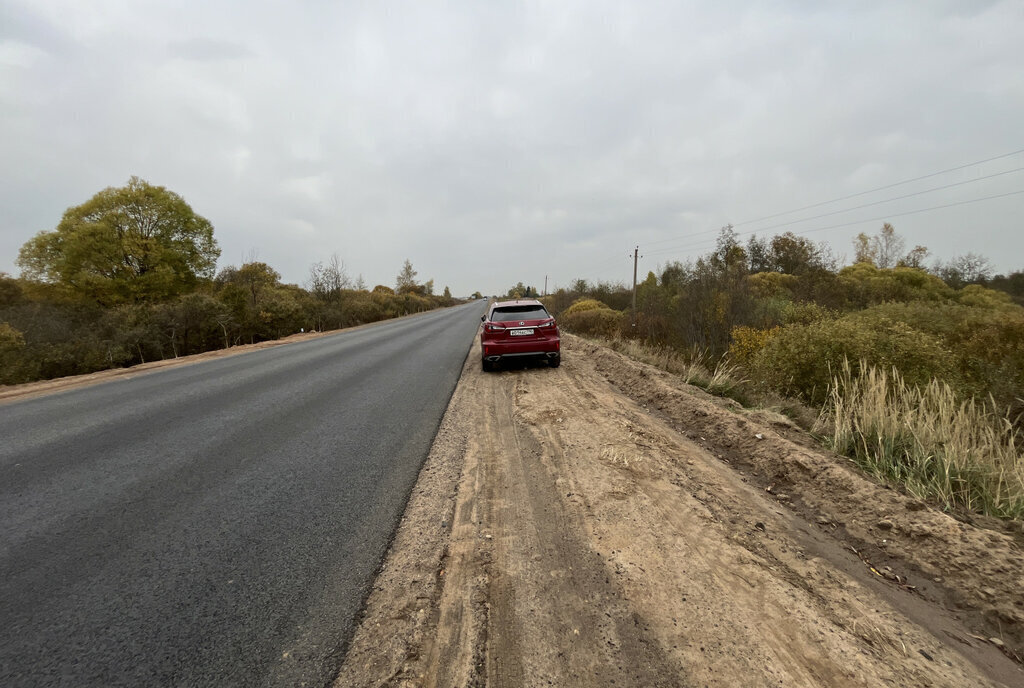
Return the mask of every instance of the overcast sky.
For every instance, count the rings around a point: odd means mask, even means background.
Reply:
[[[740,233],[798,231],[849,256],[856,233],[877,231],[888,218],[909,244],[924,244],[941,260],[971,251],[987,255],[1000,272],[1024,269],[1024,193],[918,213],[914,211],[1024,190],[1024,32],[1024,2],[1017,0],[714,2],[502,2],[492,1],[412,2],[258,1],[0,0],[0,270],[16,274],[16,251],[36,232],[55,228],[64,210],[136,175],[177,192],[214,225],[223,267],[257,256],[290,282],[305,283],[310,265],[337,252],[353,277],[392,286],[404,260],[453,294],[502,293],[517,282],[552,288],[578,277],[627,282],[632,276],[631,249],[639,244],[641,275],[669,261],[691,259],[709,250],[718,228],[732,222]],[[1003,157],[918,181],[766,220],[754,220],[999,156]],[[916,194],[844,213],[838,210]]]

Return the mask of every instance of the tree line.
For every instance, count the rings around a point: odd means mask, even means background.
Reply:
[[[925,384],[936,378],[945,381],[963,397],[990,398],[1017,417],[1024,408],[1024,271],[995,276],[988,260],[974,253],[926,266],[927,248],[918,245],[909,250],[893,227],[887,223],[876,235],[860,234],[854,241],[854,264],[842,266],[829,246],[789,233],[770,238],[752,237],[742,244],[730,226],[720,231],[715,250],[689,262],[669,262],[637,285],[636,312],[631,312],[631,290],[620,284],[589,283],[581,279],[547,297],[546,303],[568,329],[603,337],[632,339],[679,351],[699,351],[715,360],[728,359],[757,388],[821,405],[832,377],[847,359],[856,370],[862,365],[898,370],[910,384]]]
[[[454,304],[448,288],[435,295],[433,279],[420,283],[409,259],[398,273],[394,287],[378,285],[369,290],[361,278],[351,279],[339,255],[311,266],[306,286],[282,283],[280,274],[267,263],[251,259],[240,265],[215,269],[220,253],[210,221],[196,214],[180,195],[133,176],[125,187],[104,189],[83,204],[68,209],[55,229],[41,232],[25,243],[18,254],[19,278],[0,273],[0,384],[10,384],[97,371],[284,337],[302,331],[324,331],[366,323]]]

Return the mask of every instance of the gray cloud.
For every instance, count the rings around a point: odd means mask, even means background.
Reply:
[[[186,40],[174,41],[168,44],[168,51],[171,56],[179,58],[204,62],[213,61],[240,59],[252,56],[252,52],[244,46],[227,41],[205,38],[191,38]]]
[[[239,263],[253,248],[290,281],[304,281],[309,265],[336,252],[369,283],[391,283],[407,256],[421,274],[458,293],[502,291],[515,282],[566,284],[574,278],[627,280],[631,246],[650,244],[645,267],[698,254],[714,241],[708,231],[1022,148],[1018,125],[1024,108],[1023,17],[1016,2],[862,3],[774,2],[738,9],[723,3],[406,3],[402,4],[229,2],[148,7],[124,1],[91,8],[44,2],[5,3],[0,41],[0,207],[0,270],[11,270],[18,247],[38,230],[55,227],[64,209],[135,174],[179,192],[214,224],[225,264]],[[1023,268],[1022,196],[892,219],[909,244],[927,244],[939,258],[975,250],[990,256],[1003,271]],[[835,218],[854,221],[1024,188],[1020,173]],[[808,234],[846,253],[854,234],[881,226],[875,222]],[[945,183],[1024,165],[1020,155],[948,175]],[[826,225],[812,222],[779,229],[808,230]],[[769,223],[746,223],[736,229],[751,231]]]

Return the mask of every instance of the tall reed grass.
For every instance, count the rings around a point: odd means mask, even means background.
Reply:
[[[868,472],[892,484],[904,486],[907,492],[919,498],[935,500],[948,510],[966,510],[1002,518],[1024,519],[1024,462],[1013,425],[1005,414],[999,414],[993,401],[961,400],[945,382],[935,380],[923,387],[908,385],[896,369],[890,372],[861,363],[861,372],[854,374],[847,360],[833,377],[830,391],[816,427],[834,451],[852,458]]]

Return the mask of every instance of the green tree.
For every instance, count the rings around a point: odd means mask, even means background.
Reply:
[[[418,273],[414,270],[410,260],[406,259],[402,269],[397,276],[395,292],[399,294],[415,292],[419,286],[415,280]]]
[[[219,288],[219,298],[227,307],[230,318],[237,326],[237,340],[250,342],[277,337],[279,328],[268,328],[267,324],[273,310],[271,306],[276,303],[276,295],[281,287],[279,273],[264,262],[251,262],[238,267],[230,266],[225,268],[217,275],[216,283]]]
[[[928,250],[925,246],[917,245],[912,249],[897,263],[897,267],[908,267],[920,269],[925,269],[924,260],[929,254]]]
[[[1024,305],[1024,271],[1016,271],[1007,275],[999,274],[990,280],[988,286],[991,288],[1000,290],[1011,295],[1014,301],[1020,305]]]
[[[748,256],[750,273],[756,273],[774,271],[774,267],[770,248],[767,240],[758,238],[756,235],[751,235],[748,240],[746,249]]]
[[[876,265],[876,258],[873,249],[870,237],[865,233],[861,232],[856,237],[854,241],[854,264],[866,263],[872,265]]]
[[[901,258],[905,244],[904,239],[895,233],[895,229],[890,223],[886,222],[878,234],[872,241],[876,258],[876,265],[881,268],[895,267]]]
[[[22,301],[24,296],[22,287],[18,280],[12,278],[6,273],[0,271],[0,308],[14,305]]]
[[[70,293],[106,305],[126,302],[162,300],[193,290],[200,279],[212,277],[220,251],[214,238],[212,223],[194,212],[180,195],[133,176],[125,187],[104,189],[83,204],[67,209],[55,231],[42,231],[22,247],[17,261],[25,277],[59,285]]]
[[[716,251],[709,256],[708,262],[712,268],[723,273],[746,274],[748,270],[747,252],[739,243],[732,225],[730,224],[722,228],[716,241]]]
[[[879,268],[891,268],[903,263],[911,267],[920,267],[919,263],[925,256],[919,252],[923,250],[927,254],[927,250],[919,246],[904,256],[903,252],[905,245],[905,240],[896,233],[894,227],[887,221],[876,236],[870,236],[864,233],[858,234],[854,241],[854,263],[870,263]]]
[[[182,296],[170,305],[169,314],[173,320],[178,340],[172,343],[175,352],[186,354],[198,353],[216,348],[223,343],[225,349],[230,347],[229,327],[233,325],[233,318],[227,306],[209,294],[193,293]]]
[[[772,239],[770,252],[772,268],[779,272],[792,275],[804,273],[821,266],[820,249],[811,241],[803,237],[799,237],[791,232],[787,232]]]
[[[280,274],[266,263],[260,262],[251,262],[243,265],[239,268],[230,267],[224,269],[218,277],[218,281],[241,288],[251,308],[258,309],[264,294],[279,284]]]

